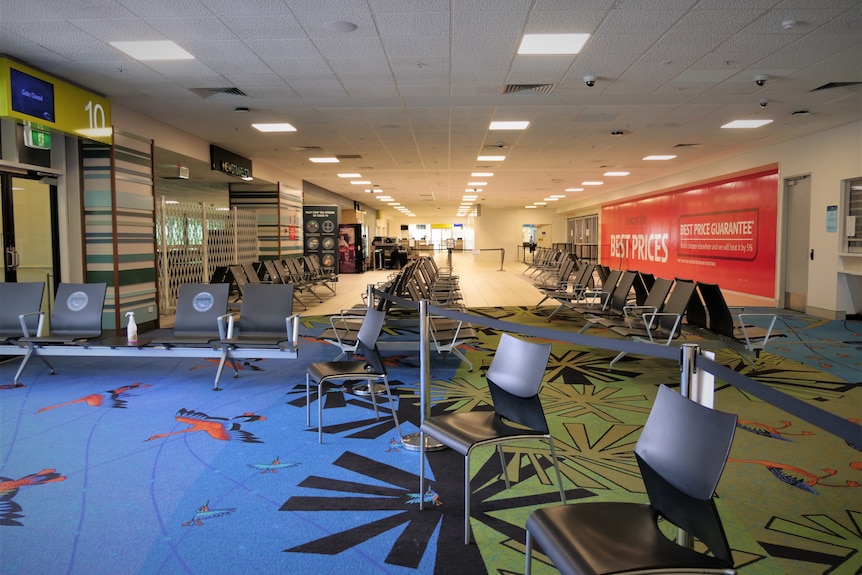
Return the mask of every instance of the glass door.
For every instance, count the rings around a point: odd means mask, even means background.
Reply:
[[[38,179],[0,172],[0,221],[4,262],[3,282],[44,282],[46,287],[46,302],[53,301],[54,288],[59,280],[59,267],[57,225],[57,187],[43,183]]]

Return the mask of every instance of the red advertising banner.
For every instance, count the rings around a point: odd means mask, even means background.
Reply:
[[[732,179],[664,193],[644,198],[603,206],[601,222],[601,261],[612,268],[633,269],[669,278],[678,277],[719,284],[724,290],[774,298],[778,185],[777,169]]]

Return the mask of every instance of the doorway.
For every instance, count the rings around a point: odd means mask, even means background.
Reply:
[[[55,289],[60,277],[57,196],[57,187],[23,175],[0,172],[0,232],[4,257],[4,272],[2,280],[6,282],[44,282],[46,287],[45,305],[53,300]]]
[[[809,249],[811,186],[810,176],[805,176],[784,179],[784,194],[786,209],[785,223],[784,278],[784,308],[804,312],[807,306],[807,293],[809,274],[809,262],[815,256]]]

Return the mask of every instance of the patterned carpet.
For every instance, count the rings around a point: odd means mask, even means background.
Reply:
[[[546,448],[538,443],[504,448],[512,489],[506,490],[494,450],[475,454],[472,472],[474,545],[463,546],[462,458],[450,450],[428,453],[426,473],[433,483],[424,511],[418,511],[418,455],[400,445],[388,403],[381,402],[381,419],[375,419],[370,398],[353,393],[349,385],[326,394],[324,402],[324,445],[318,445],[316,429],[305,426],[305,369],[309,362],[332,359],[336,349],[315,339],[329,323],[326,317],[305,317],[300,361],[245,361],[239,379],[223,379],[223,393],[210,392],[215,364],[199,360],[56,360],[56,377],[36,362],[23,375],[24,388],[0,388],[0,541],[3,573],[224,573],[228,572],[403,573],[523,573],[524,521],[533,508],[560,502]],[[718,381],[715,407],[740,414],[740,423],[730,460],[718,489],[719,505],[741,574],[853,574],[862,572],[861,440],[852,445]],[[613,352],[554,343],[541,397],[557,444],[568,500],[642,500],[644,496],[632,450],[659,384],[678,385],[680,368],[667,360],[630,356],[608,369]],[[861,418],[862,326],[859,322],[827,322],[801,314],[781,317],[781,336],[753,367],[732,351],[719,351],[718,361],[798,398],[849,419]],[[431,376],[434,411],[488,409],[489,395],[482,375],[491,361],[500,332],[480,327],[478,340],[463,349],[476,368],[471,372],[455,357],[434,357]],[[397,397],[397,412],[404,434],[416,431],[419,422],[417,354],[385,353]],[[583,321],[571,315],[546,324],[547,308],[486,308],[470,310],[477,316],[566,331],[577,330]],[[555,573],[540,552],[534,558],[534,573]],[[10,382],[16,362],[0,365],[0,377]],[[398,328],[383,337],[400,337]]]

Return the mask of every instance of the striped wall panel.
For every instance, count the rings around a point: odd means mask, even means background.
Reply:
[[[258,259],[282,259],[291,255],[300,255],[302,251],[301,224],[302,192],[288,189],[278,184],[274,185],[232,184],[229,191],[230,206],[242,210],[255,210],[258,224]]]
[[[155,322],[159,316],[156,301],[156,272],[152,140],[115,132],[113,146],[89,142],[82,144],[82,160],[86,269],[87,282],[105,282],[109,285],[106,299],[103,326],[106,330],[118,330],[125,326],[125,312],[134,311],[137,323]]]

